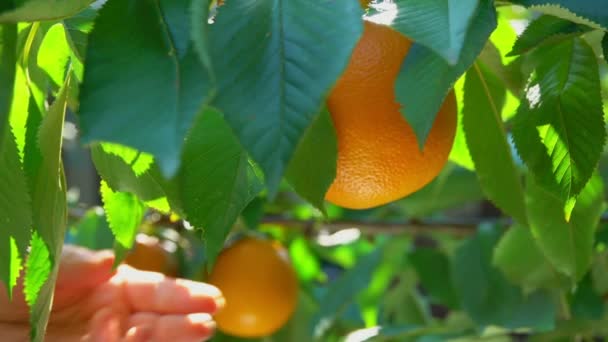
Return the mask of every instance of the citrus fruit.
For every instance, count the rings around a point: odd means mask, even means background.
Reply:
[[[164,249],[157,238],[142,234],[138,234],[136,238],[135,246],[127,255],[124,261],[127,264],[137,269],[146,271],[159,272],[169,276],[176,276],[178,272],[177,263],[168,251]]]
[[[298,296],[298,284],[295,272],[288,259],[287,251],[280,245],[267,240],[246,236],[221,252],[209,276],[208,282],[219,288],[222,292],[226,301],[226,305],[215,317],[218,329],[225,333],[235,336],[249,338],[268,336],[283,326],[289,319],[296,307]]]
[[[365,209],[385,204],[406,196],[418,190],[435,178],[446,163],[454,140],[457,118],[456,100],[453,91],[449,93],[438,112],[422,151],[419,147],[415,133],[400,112],[400,106],[395,97],[394,85],[402,64],[412,43],[410,39],[389,27],[364,20],[364,31],[352,54],[349,64],[328,96],[327,105],[336,130],[338,147],[337,174],[326,195],[327,201],[343,207],[355,209]]]

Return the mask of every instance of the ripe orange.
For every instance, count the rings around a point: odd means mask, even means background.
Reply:
[[[219,330],[238,337],[251,338],[267,336],[275,332],[285,324],[293,313],[296,307],[298,298],[298,284],[295,272],[288,260],[287,251],[277,243],[257,238],[248,237],[240,240],[222,251],[209,277],[208,282],[220,288],[226,300],[226,305],[215,317]]]
[[[135,246],[127,255],[124,261],[127,264],[137,269],[146,271],[159,272],[172,277],[176,276],[178,272],[177,262],[173,258],[168,251],[163,248],[157,238],[138,233]]]
[[[363,35],[354,50],[348,66],[329,95],[327,103],[336,131],[338,147],[337,176],[325,196],[328,201],[347,208],[364,209],[388,203],[415,192],[434,179],[446,163],[454,140],[457,118],[456,99],[451,90],[437,115],[423,150],[420,151],[414,131],[399,112],[400,106],[394,96],[394,85],[402,63],[408,52],[412,42],[407,37],[387,26],[365,21]]]

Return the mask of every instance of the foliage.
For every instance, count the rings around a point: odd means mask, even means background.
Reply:
[[[287,246],[299,280],[300,292],[297,311],[282,329],[263,341],[338,341],[350,338],[359,341],[402,341],[500,339],[517,333],[541,340],[608,336],[605,303],[608,292],[608,234],[604,222],[608,155],[605,147],[608,100],[608,7],[595,0],[376,0],[362,11],[359,1],[303,0],[61,0],[16,0],[0,2],[0,279],[11,294],[22,272],[25,296],[31,310],[31,340],[42,341],[45,334],[63,243],[75,243],[95,249],[114,247],[120,260],[133,246],[137,232],[155,235],[180,261],[179,276],[202,280],[226,242],[245,234],[267,235]],[[429,185],[406,198],[368,210],[346,210],[323,200],[335,176],[340,147],[325,100],[347,65],[363,29],[362,17],[384,24],[415,40],[393,86],[398,105],[422,147],[446,94],[453,88],[458,98],[459,126],[449,165]],[[82,213],[80,204],[70,199],[62,155],[68,142],[86,148],[102,181],[99,190],[103,203]],[[214,341],[239,340],[219,332]],[[70,136],[69,126],[78,129],[78,140]]]

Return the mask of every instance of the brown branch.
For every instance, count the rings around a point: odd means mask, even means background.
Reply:
[[[311,229],[330,232],[330,233],[350,228],[356,228],[366,235],[380,234],[397,235],[407,233],[411,234],[434,233],[438,232],[460,237],[466,236],[474,233],[481,221],[461,222],[429,222],[411,221],[399,223],[379,222],[338,220],[329,222],[311,221],[306,221],[276,217],[267,217],[262,219],[261,223],[266,224],[274,224],[289,227],[304,228],[306,231]]]

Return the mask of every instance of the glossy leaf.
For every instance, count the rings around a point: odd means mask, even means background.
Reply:
[[[323,110],[306,132],[301,140],[287,169],[286,177],[297,193],[316,207],[325,213],[325,195],[332,183],[336,175],[337,151],[337,143],[334,129],[329,112]]]
[[[570,21],[592,26],[598,28],[608,29],[608,7],[601,4],[594,0],[515,0],[511,2],[526,6],[532,9],[540,11],[544,13],[560,17]]]
[[[523,101],[518,111],[513,129],[513,136],[519,154],[533,173],[536,183],[563,201],[565,216],[569,216],[574,201],[590,178],[598,163],[606,139],[597,63],[595,55],[590,46],[581,39],[576,38],[538,50],[537,58],[541,58],[536,69],[536,78],[528,88],[527,101]]]
[[[512,157],[512,152],[502,120],[501,111],[504,102],[506,89],[502,83],[486,70],[483,65],[475,63],[466,75],[464,92],[463,127],[471,156],[474,162],[477,175],[482,188],[487,197],[506,213],[523,224],[527,222],[525,209],[524,194],[519,171],[516,167]]]
[[[543,15],[531,22],[524,32],[520,36],[509,53],[509,56],[517,55],[525,53],[537,47],[542,44],[553,43],[570,38],[570,37],[580,35],[590,31],[590,27],[584,25],[576,24],[570,21],[549,15]]]
[[[174,41],[169,38],[171,32],[167,25],[181,21],[173,16],[170,23],[164,17],[172,7],[162,7],[154,0],[109,0],[100,11],[88,41],[84,78],[80,95],[80,115],[83,141],[88,143],[99,141],[120,143],[154,155],[163,173],[172,177],[178,169],[180,153],[183,141],[194,119],[207,97],[209,86],[205,73],[195,52],[191,49],[182,57],[178,55]],[[177,12],[183,15],[182,21],[190,22],[186,12]]]
[[[491,0],[480,0],[479,8],[470,24],[472,29],[465,39],[460,57],[455,65],[451,65],[430,49],[420,44],[415,44],[411,47],[399,73],[395,86],[395,94],[398,101],[401,105],[401,112],[415,131],[420,146],[423,146],[434,122],[436,116],[446,96],[457,80],[472,64],[482,50],[490,35],[496,27],[496,12]]]
[[[458,62],[466,37],[469,32],[469,26],[473,17],[476,13],[479,0],[463,0],[459,1],[441,0],[399,0],[395,2],[398,9],[398,13],[392,24],[396,30],[411,38],[412,40],[429,48],[446,60],[448,64],[453,65]]]
[[[357,1],[261,0],[244,0],[240,1],[227,1],[219,9],[215,22],[210,28],[209,38],[213,65],[218,79],[218,94],[213,104],[222,111],[242,144],[264,172],[266,184],[272,197],[277,192],[279,183],[301,139],[319,111],[327,94],[347,65],[352,51],[362,32],[361,10]],[[335,20],[338,12],[341,19]]]

